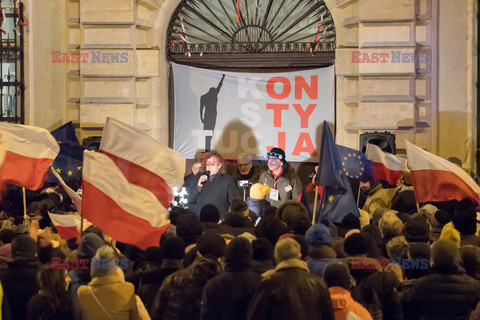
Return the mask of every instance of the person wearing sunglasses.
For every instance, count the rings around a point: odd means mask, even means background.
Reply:
[[[270,194],[266,198],[272,206],[279,207],[287,201],[290,200],[298,200],[301,193],[302,185],[294,169],[286,160],[285,155],[285,151],[280,148],[274,147],[267,153],[268,165],[268,170],[262,173],[258,182],[262,184],[267,184],[271,189]]]

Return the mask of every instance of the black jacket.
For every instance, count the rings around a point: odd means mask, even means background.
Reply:
[[[247,198],[246,201],[249,210],[255,213],[257,216],[262,218],[267,208],[270,207],[270,203],[266,200],[264,199],[259,199]]]
[[[54,312],[48,297],[40,291],[39,293],[35,295],[29,300],[27,308],[27,320],[70,320],[74,318],[73,310],[70,302],[66,298],[67,296],[65,295],[65,301],[62,309]]]
[[[203,292],[201,311],[201,320],[244,320],[246,317],[246,312],[251,299],[261,280],[261,276],[253,272],[251,267],[241,266],[235,266],[227,265],[225,273],[217,276],[208,282]]]
[[[459,267],[455,267],[439,269],[434,266],[432,269],[432,273],[415,281],[412,288],[405,295],[405,319],[456,319],[454,320],[468,319],[471,312],[476,306],[480,299],[480,284],[474,279],[465,274]]]
[[[189,208],[190,210],[198,215],[202,207],[206,204],[215,204],[219,210],[221,219],[222,219],[229,208],[230,204],[234,198],[238,197],[238,190],[233,178],[226,174],[217,173],[219,174],[213,176],[205,183],[203,187],[198,187],[197,183],[195,184],[196,188],[191,188],[189,198],[191,198],[194,203]]]
[[[7,299],[12,319],[17,320],[22,320],[26,319],[26,306],[31,297],[37,293],[38,289],[36,279],[36,275],[38,270],[39,264],[37,260],[32,260],[16,259],[7,263],[7,267],[0,269],[0,281],[3,288],[4,294]]]
[[[154,298],[165,278],[178,270],[183,269],[183,265],[181,260],[166,259],[163,260],[159,269],[148,272],[141,275],[140,282],[138,290],[138,295],[141,299],[145,306],[147,310],[150,310]]]
[[[278,264],[274,272],[267,276],[260,284],[258,289],[253,297],[247,312],[247,319],[252,320],[297,320],[314,319],[318,320],[329,319],[334,319],[333,311],[329,292],[325,284],[322,279],[309,273],[305,262],[295,259],[289,259]]]
[[[167,277],[162,284],[159,291],[155,297],[150,310],[150,315],[153,320],[196,320],[200,319],[200,307],[203,290],[208,281],[217,275],[221,272],[221,267],[217,260],[207,257],[198,257],[194,263],[187,268],[176,272]]]

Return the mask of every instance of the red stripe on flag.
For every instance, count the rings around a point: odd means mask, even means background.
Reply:
[[[93,185],[87,181],[83,179],[82,211],[83,217],[98,227],[106,234],[118,241],[134,245],[144,250],[149,247],[154,246],[158,246],[161,236],[168,228],[170,224],[168,223],[160,227],[153,227],[147,220],[137,217],[121,208],[115,201]]]
[[[53,160],[48,158],[33,158],[20,155],[11,151],[6,151],[5,160],[3,164],[2,181],[32,190],[36,190],[42,187],[47,177],[46,173]]]
[[[397,171],[388,169],[384,164],[376,162],[373,162],[373,178],[376,180],[382,180],[386,181],[391,185],[395,185],[400,178],[404,175],[404,171]]]
[[[135,185],[145,188],[154,194],[162,205],[167,209],[173,199],[173,191],[165,180],[156,174],[134,163],[114,155],[103,150],[99,151],[111,158],[121,171],[129,182]]]
[[[465,198],[471,198],[480,204],[480,197],[466,182],[453,172],[442,170],[417,170],[415,171],[411,171],[414,187],[415,196],[417,203],[432,201],[438,201],[461,200]]]
[[[74,238],[76,238],[80,236],[80,234],[75,226],[69,227],[59,226],[55,226],[56,229],[61,238],[67,240]]]

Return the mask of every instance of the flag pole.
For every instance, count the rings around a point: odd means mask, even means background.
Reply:
[[[358,189],[357,202],[357,208],[359,206],[360,194],[360,189],[361,191],[360,185]]]
[[[26,201],[26,196],[25,187],[22,187],[23,198],[24,220],[28,219],[27,218],[27,214]]]
[[[312,221],[312,225],[314,225],[315,224],[316,212],[318,196],[318,186],[315,186],[315,191],[314,206],[313,217]]]

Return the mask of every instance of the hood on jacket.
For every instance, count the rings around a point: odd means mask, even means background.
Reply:
[[[350,292],[347,290],[341,287],[332,287],[328,288],[330,294],[332,305],[334,311],[347,309],[354,302]]]
[[[277,212],[277,215],[279,219],[287,224],[287,226],[292,227],[295,222],[302,218],[308,218],[308,212],[305,206],[300,202],[296,200],[288,200],[280,206]]]

